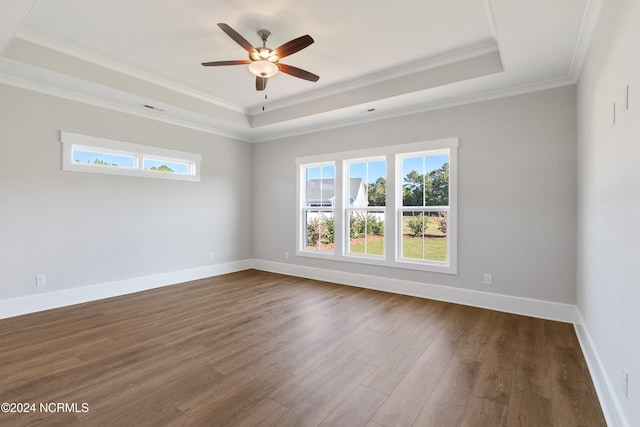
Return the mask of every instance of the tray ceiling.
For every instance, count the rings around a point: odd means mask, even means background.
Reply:
[[[15,85],[249,141],[259,141],[489,97],[574,83],[596,10],[588,0],[427,0],[406,2],[398,9],[393,2],[374,2],[363,0],[318,2],[233,0],[222,1],[112,0],[108,2],[79,0],[34,1],[6,0],[0,5],[0,83]],[[280,73],[270,79],[266,91],[258,92],[247,66],[201,67],[200,62],[247,58],[246,52],[217,27],[218,22],[226,22],[257,47],[261,43],[255,31],[264,28],[273,32],[267,46],[274,48],[289,40],[308,33],[316,43],[282,60],[321,76],[316,84]]]

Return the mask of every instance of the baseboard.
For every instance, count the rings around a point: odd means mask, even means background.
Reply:
[[[576,323],[575,306],[566,304],[451,287],[368,275],[336,271],[283,263],[253,259],[147,276],[20,297],[0,301],[0,319],[133,293],[219,275],[255,268],[261,270],[341,284],[443,301],[569,323]]]
[[[266,271],[347,285],[425,298],[484,308],[516,314],[569,323],[574,323],[576,310],[575,305],[519,297],[431,284],[360,274],[343,272],[255,259],[252,262],[253,268]]]
[[[630,425],[625,415],[610,378],[607,374],[598,352],[592,340],[579,309],[576,309],[576,321],[574,325],[577,336],[597,393],[606,421],[609,426],[614,426],[629,427]]]
[[[19,297],[10,299],[0,300],[0,319],[12,317],[51,309],[133,293],[210,277],[245,270],[252,267],[252,260],[239,261],[165,273],[110,282],[93,285]]]

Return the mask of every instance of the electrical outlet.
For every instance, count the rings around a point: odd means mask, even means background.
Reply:
[[[209,261],[215,261],[215,252],[210,252],[209,255]]]
[[[285,252],[284,254],[284,258],[287,259],[289,259],[289,252]]]
[[[46,275],[44,274],[39,274],[37,275],[36,276],[36,286],[42,286],[46,284]]]
[[[628,394],[629,382],[628,373],[624,368],[622,371],[622,376],[623,384],[622,382],[623,387],[623,391],[625,398],[628,398]]]
[[[492,274],[484,274],[484,284],[487,285],[492,285]]]

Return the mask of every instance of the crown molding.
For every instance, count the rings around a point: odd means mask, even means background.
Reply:
[[[126,65],[117,62],[79,48],[71,46],[51,38],[23,29],[16,31],[15,37],[41,46],[79,59],[119,73],[127,75],[156,85],[161,86],[181,94],[207,102],[243,114],[247,114],[246,110],[240,106],[223,100],[202,92],[181,85],[171,81]]]
[[[257,136],[250,142],[266,142],[272,140],[281,139],[319,132],[349,126],[368,123],[385,119],[389,119],[436,110],[471,104],[551,89],[572,85],[577,82],[572,76],[559,78],[536,83],[517,86],[506,89],[493,90],[479,94],[432,102],[409,106],[384,112],[375,113],[364,115],[359,115],[342,120],[323,124],[313,124],[309,126],[296,128],[289,131],[275,132],[270,135]]]
[[[575,84],[576,80],[570,76],[538,83],[518,86],[507,89],[491,91],[476,95],[460,97],[444,101],[425,103],[368,115],[357,115],[341,120],[328,123],[314,123],[310,125],[289,130],[269,132],[265,130],[246,133],[223,130],[213,126],[207,126],[136,108],[69,91],[56,88],[34,82],[0,74],[0,84],[2,84],[74,101],[144,118],[224,137],[252,143],[264,142],[292,137],[376,121],[436,110],[454,107],[560,87]]]
[[[571,76],[577,81],[581,73],[582,69],[592,38],[594,32],[598,22],[602,8],[604,0],[587,0],[577,40],[571,63],[569,74]]]
[[[198,131],[247,142],[253,142],[251,138],[246,135],[235,132],[226,131],[212,126],[207,126],[157,113],[153,111],[148,111],[101,99],[54,87],[2,74],[0,74],[0,84],[19,88],[39,93],[111,110],[157,121]]]
[[[324,89],[320,89],[308,92],[302,95],[292,97],[266,104],[270,112],[271,111],[292,107],[296,105],[339,94],[349,90],[357,89],[375,84],[381,83],[391,79],[397,78],[447,65],[488,54],[494,52],[500,52],[495,41],[483,44],[433,58],[428,58],[409,64],[403,66],[399,66],[356,79],[343,82]],[[258,116],[262,111],[262,105],[249,108],[248,113],[249,117]]]

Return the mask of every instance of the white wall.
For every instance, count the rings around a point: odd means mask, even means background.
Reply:
[[[606,0],[603,4],[600,20],[589,50],[578,85],[578,225],[577,304],[584,323],[579,328],[603,404],[608,412],[612,425],[640,425],[640,152],[640,17],[640,2],[629,0]],[[629,397],[623,395],[622,369],[629,371]],[[625,112],[624,93],[626,84],[630,85],[630,110]],[[615,126],[612,125],[612,105],[616,103],[617,118]]]
[[[401,117],[258,144],[254,147],[254,258],[262,260],[440,285],[571,304],[575,303],[576,218],[575,85],[556,89]],[[446,137],[459,137],[459,275],[450,275],[295,257],[296,172],[294,159],[299,156],[421,141]],[[483,285],[483,273],[493,273],[494,286]],[[284,251],[292,255],[287,261],[284,257]]]
[[[251,253],[251,213],[250,178],[251,148],[250,144],[28,91],[0,85],[0,276],[0,300],[196,268],[209,265],[208,252],[216,252],[216,264],[248,259]],[[203,154],[200,183],[155,179],[66,172],[62,172],[60,130]],[[48,284],[35,288],[35,274],[46,273]]]

